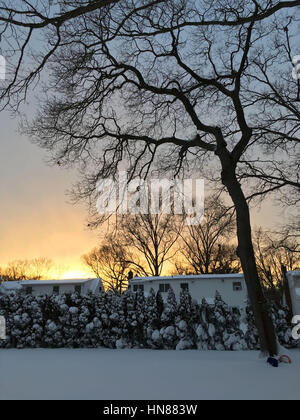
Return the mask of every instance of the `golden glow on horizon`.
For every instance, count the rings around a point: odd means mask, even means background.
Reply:
[[[65,264],[54,266],[47,275],[45,279],[55,280],[53,279],[60,280],[79,279],[94,278],[96,277],[90,270],[81,263],[78,263],[76,260],[72,261],[68,261],[69,264]]]
[[[63,273],[62,274],[60,277],[61,280],[73,279],[77,279],[92,278],[91,273],[88,273],[87,271],[75,269],[76,270],[70,270]]]

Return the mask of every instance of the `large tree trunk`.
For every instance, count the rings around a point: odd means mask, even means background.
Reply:
[[[248,291],[250,302],[252,306],[260,340],[261,351],[273,356],[278,354],[277,344],[277,340],[273,323],[268,311],[268,306],[258,275],[254,253],[252,239],[251,229],[249,208],[243,192],[235,174],[235,168],[231,168],[222,172],[222,181],[228,191],[235,206],[237,218],[238,255],[240,259]]]

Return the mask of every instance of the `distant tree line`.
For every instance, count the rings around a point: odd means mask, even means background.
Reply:
[[[22,259],[14,260],[8,263],[6,267],[0,267],[0,277],[2,278],[2,282],[9,281],[34,280],[46,279],[50,271],[53,266],[53,261],[47,258],[39,257],[40,258],[28,259]]]

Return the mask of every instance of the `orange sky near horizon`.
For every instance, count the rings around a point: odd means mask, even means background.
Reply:
[[[99,243],[99,237],[96,232],[92,232],[85,228],[86,211],[84,206],[75,206],[67,203],[66,190],[72,186],[76,177],[74,172],[65,170],[58,167],[49,167],[45,162],[45,153],[30,143],[28,139],[20,136],[16,131],[16,121],[1,113],[0,118],[1,129],[0,138],[0,267],[4,266],[10,261],[18,259],[29,259],[39,257],[46,257],[52,259],[55,265],[50,277],[58,278],[93,277],[84,266],[81,261],[81,256]],[[255,225],[269,228],[281,221],[280,212],[270,201],[264,204],[262,208],[255,211],[252,216]]]
[[[46,257],[52,259],[55,266],[52,271],[53,276],[63,277],[65,273],[82,273],[87,277],[91,276],[81,262],[81,256],[98,244],[98,237],[96,232],[92,232],[86,228],[86,214],[84,206],[74,206],[68,203],[66,190],[71,187],[74,180],[74,172],[48,166],[45,162],[45,154],[25,138],[20,136],[16,131],[16,123],[6,115],[1,114],[0,119],[1,128],[0,141],[0,267],[5,265],[10,261],[18,259],[29,259],[39,257]]]

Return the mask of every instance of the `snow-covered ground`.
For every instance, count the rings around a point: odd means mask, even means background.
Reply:
[[[226,352],[187,350],[179,351],[84,349],[75,350],[65,349],[31,349],[29,350],[0,350],[0,400],[13,399],[121,399],[129,400],[148,399],[168,399],[172,400],[197,399],[300,399],[300,351],[295,350],[290,352],[293,361],[292,365],[280,364],[279,368],[274,368],[258,358],[258,352]]]

